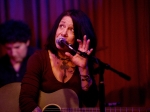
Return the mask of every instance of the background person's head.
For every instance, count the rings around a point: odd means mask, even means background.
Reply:
[[[74,48],[76,49],[78,48],[78,44],[76,40],[77,39],[83,40],[83,36],[86,35],[88,40],[89,38],[90,40],[90,47],[88,48],[93,48],[94,50],[93,49],[93,54],[95,53],[96,45],[96,38],[94,30],[90,20],[87,15],[83,12],[79,10],[74,10],[74,9],[72,10],[68,10],[62,13],[57,19],[50,33],[48,38],[48,42],[46,46],[46,48],[51,50],[53,53],[57,54],[57,49],[55,43],[55,38],[58,27],[60,22],[64,16],[68,16],[71,17],[73,23],[74,31],[75,42],[74,43]]]
[[[0,44],[2,44],[6,49],[6,53],[7,53],[11,60],[12,61],[17,62],[21,62],[23,60],[27,53],[28,47],[30,43],[31,31],[28,25],[25,23],[21,21],[15,20],[10,20],[0,25]]]

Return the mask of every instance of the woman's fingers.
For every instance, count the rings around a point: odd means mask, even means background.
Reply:
[[[88,39],[86,43],[85,48],[87,51],[89,49],[90,39]]]
[[[88,56],[89,55],[92,53],[93,49],[92,47],[91,49],[86,52]]]
[[[84,35],[83,40],[83,44],[82,48],[85,49],[86,47],[87,42],[86,37],[86,35]]]
[[[79,42],[79,47],[77,48],[82,48],[82,41],[78,39],[77,40],[78,44]]]
[[[84,35],[83,39],[83,43],[80,39],[77,39],[77,41],[79,44],[78,50],[83,51],[81,52],[85,52],[89,49],[90,39],[87,40],[86,37],[86,35]]]

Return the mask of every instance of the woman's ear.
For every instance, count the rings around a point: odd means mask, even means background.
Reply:
[[[27,47],[28,46],[30,45],[30,41],[29,39],[26,43]]]

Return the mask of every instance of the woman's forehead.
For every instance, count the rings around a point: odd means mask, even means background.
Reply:
[[[73,25],[73,22],[71,17],[69,16],[65,16],[61,19],[60,23],[65,23],[71,25]]]

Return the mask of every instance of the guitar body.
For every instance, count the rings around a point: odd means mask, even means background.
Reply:
[[[4,86],[0,88],[0,111],[3,112],[17,112],[21,111],[19,109],[19,97],[21,85],[21,83],[17,82],[19,83],[11,83]]]
[[[69,89],[61,89],[57,91],[52,93],[45,93],[41,91],[40,93],[39,100],[39,105],[43,110],[43,111],[49,108],[50,107],[54,107],[54,106],[58,108],[59,106],[59,109],[64,108],[78,108],[79,106],[78,96],[76,94],[73,90]],[[4,86],[0,88],[0,112],[20,112],[19,105],[19,96],[21,87],[21,83],[17,82],[13,83],[11,83]]]
[[[62,108],[78,108],[79,106],[78,96],[76,94],[73,90],[69,89],[61,89],[57,91],[52,93],[47,93],[41,92],[40,94],[39,101],[39,105],[41,109],[42,107],[43,111],[46,110],[48,106],[51,107],[52,107],[53,104],[54,108],[56,106],[61,109]]]

